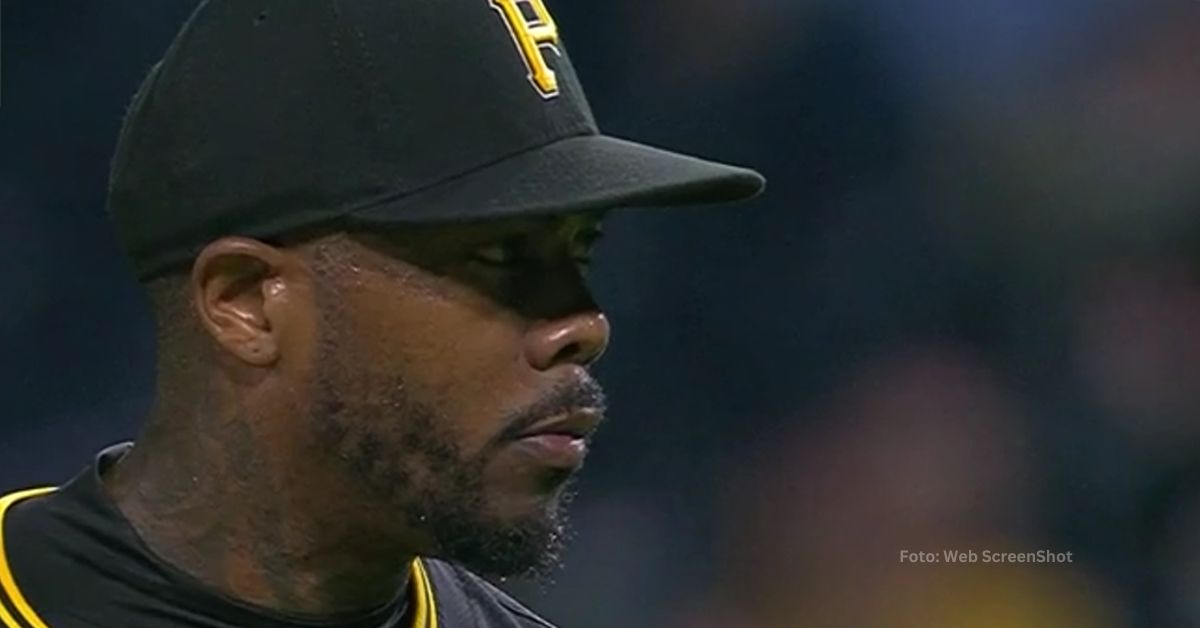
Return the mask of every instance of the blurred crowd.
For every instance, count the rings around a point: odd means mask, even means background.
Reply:
[[[614,344],[597,372],[611,392],[613,416],[587,468],[575,510],[576,541],[555,583],[511,583],[531,605],[568,627],[1133,628],[1200,625],[1200,344],[1200,37],[1200,3],[1168,0],[981,0],[972,3],[793,0],[674,0],[571,3],[550,1],[603,128],[614,134],[756,166],[770,179],[769,194],[742,208],[615,214],[595,269],[596,289],[614,324]],[[146,306],[102,212],[107,161],[127,99],[194,2],[19,0],[3,4],[3,98],[0,105],[0,358],[0,483],[6,488],[64,478],[107,442],[130,438],[148,403],[153,349]],[[1055,564],[909,563],[900,551],[1034,551],[1071,552],[1072,562]]]

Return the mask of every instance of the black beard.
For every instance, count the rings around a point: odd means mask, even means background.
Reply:
[[[381,500],[397,508],[410,527],[427,531],[435,542],[423,555],[456,562],[482,575],[498,577],[542,577],[556,569],[567,537],[566,505],[572,495],[566,490],[567,478],[547,479],[559,486],[547,496],[545,508],[537,514],[517,519],[501,518],[490,513],[483,477],[485,468],[497,449],[489,446],[474,458],[464,458],[450,436],[438,428],[444,424],[430,409],[407,400],[392,399],[375,409],[356,408],[334,397],[338,394],[323,385],[317,418],[323,438],[330,438],[348,472]],[[368,427],[385,420],[395,426],[396,417],[402,417],[403,426],[387,438]],[[388,419],[376,418],[376,409],[387,409]],[[399,397],[402,387],[394,387],[392,392]]]
[[[351,331],[335,305],[323,313],[316,385],[315,426],[352,476],[388,507],[398,510],[410,528],[428,532],[434,545],[421,553],[458,563],[482,575],[498,577],[543,577],[557,569],[569,534],[566,507],[573,497],[567,472],[550,472],[543,478],[546,495],[544,507],[537,513],[520,518],[501,518],[491,511],[483,477],[492,459],[510,443],[515,434],[547,416],[581,407],[605,408],[604,391],[591,378],[557,387],[545,400],[501,420],[502,431],[477,454],[467,457],[444,426],[450,424],[436,408],[412,398],[402,380],[366,382],[355,371],[365,360],[354,355]]]
[[[545,490],[550,495],[542,512],[522,519],[504,520],[489,516],[483,484],[484,469],[492,457],[525,429],[542,419],[581,407],[605,409],[606,403],[604,392],[591,378],[573,384],[560,386],[533,406],[505,418],[502,423],[507,427],[488,444],[474,460],[463,460],[448,438],[438,439],[432,416],[426,409],[417,425],[428,422],[428,427],[417,432],[427,437],[405,448],[429,461],[441,476],[418,501],[418,509],[407,514],[425,515],[432,528],[438,556],[459,562],[482,574],[503,577],[544,578],[560,567],[563,550],[570,537],[567,508],[576,495],[572,489],[573,472],[548,472],[543,477]]]
[[[547,474],[545,505],[539,512],[520,518],[503,518],[491,513],[483,475],[491,459],[510,441],[500,436],[473,457],[464,457],[452,436],[442,426],[448,424],[434,410],[409,398],[402,385],[392,385],[385,400],[364,407],[355,393],[336,385],[331,373],[321,373],[314,419],[323,439],[337,453],[341,466],[361,485],[404,518],[410,528],[425,531],[433,537],[433,545],[421,554],[454,562],[485,576],[541,578],[550,575],[560,564],[560,558],[568,536],[567,505],[574,494],[568,490],[570,473]],[[391,433],[380,431],[380,426],[390,426]]]
[[[559,489],[559,493],[548,499],[544,512],[517,520],[500,520],[488,516],[482,501],[480,486],[471,484],[478,475],[464,475],[450,479],[453,487],[439,495],[427,494],[420,512],[425,515],[435,540],[434,556],[460,563],[479,574],[500,577],[545,578],[561,566],[561,556],[569,537],[568,530],[567,507],[574,494],[565,486]]]

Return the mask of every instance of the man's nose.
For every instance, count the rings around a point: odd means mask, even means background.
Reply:
[[[608,344],[611,330],[608,320],[602,312],[593,310],[533,323],[526,335],[526,359],[534,368],[544,371],[560,365],[589,366],[601,357]]]

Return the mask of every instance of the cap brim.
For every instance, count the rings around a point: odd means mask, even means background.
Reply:
[[[383,223],[432,222],[572,213],[623,207],[655,207],[721,203],[751,198],[762,191],[766,179],[753,170],[717,163],[603,135],[569,137],[505,159],[414,193],[396,198],[383,199],[351,211],[349,215],[358,220]]]

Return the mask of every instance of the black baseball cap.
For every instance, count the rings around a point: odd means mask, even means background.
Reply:
[[[600,134],[545,0],[204,0],[141,86],[127,114],[113,162],[108,204],[120,237],[143,281],[187,265],[209,241],[231,234],[265,238],[340,220],[368,225],[439,222],[575,212],[629,206],[668,206],[731,201],[755,196],[765,181],[754,171],[687,156]]]

